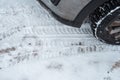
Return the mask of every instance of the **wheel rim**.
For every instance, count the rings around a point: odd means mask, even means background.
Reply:
[[[106,28],[107,33],[108,31],[109,36],[111,36],[113,38],[115,39],[113,40],[120,41],[120,14],[118,17],[117,15],[117,19],[116,17],[114,21],[112,21],[112,23],[107,27]]]

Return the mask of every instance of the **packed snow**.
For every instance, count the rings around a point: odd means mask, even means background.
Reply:
[[[14,66],[10,67],[6,69],[1,70],[0,75],[0,80],[42,80],[40,79],[45,80],[119,80],[120,76],[120,68],[119,70],[120,64],[113,69],[112,69],[115,64],[114,63],[119,60],[120,53],[109,53],[111,52],[102,54],[101,53],[95,54],[89,54],[74,56],[70,56],[54,58],[43,60],[37,60],[25,61],[18,64]]]
[[[81,28],[73,28],[69,26],[62,24],[49,15],[49,14],[44,8],[40,6],[36,0],[0,0],[0,80],[119,80],[120,78],[120,47],[106,44],[99,41],[93,37],[92,32],[88,23],[83,24]]]

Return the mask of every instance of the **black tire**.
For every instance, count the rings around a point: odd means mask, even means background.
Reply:
[[[120,45],[120,0],[110,0],[106,2],[95,10],[89,17],[89,18],[91,22],[91,27],[93,31],[94,36],[98,39],[103,42],[105,42],[109,44]],[[117,23],[118,21],[118,25]]]

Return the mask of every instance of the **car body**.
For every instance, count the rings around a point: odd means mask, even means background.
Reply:
[[[74,27],[78,27],[79,28],[85,19],[87,17],[89,17],[87,16],[95,10],[95,9],[106,1],[108,0],[38,0],[44,7],[48,9],[50,13],[52,13],[53,16],[58,20],[63,23]]]

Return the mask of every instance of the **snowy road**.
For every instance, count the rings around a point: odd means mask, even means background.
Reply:
[[[64,25],[58,22],[53,18],[34,0],[0,0],[0,54],[0,80],[54,80],[119,80],[120,78],[120,53],[120,47],[118,46],[114,46],[110,45],[100,42],[93,37],[92,32],[89,26],[89,24],[84,24],[81,29],[73,28],[69,26]]]

